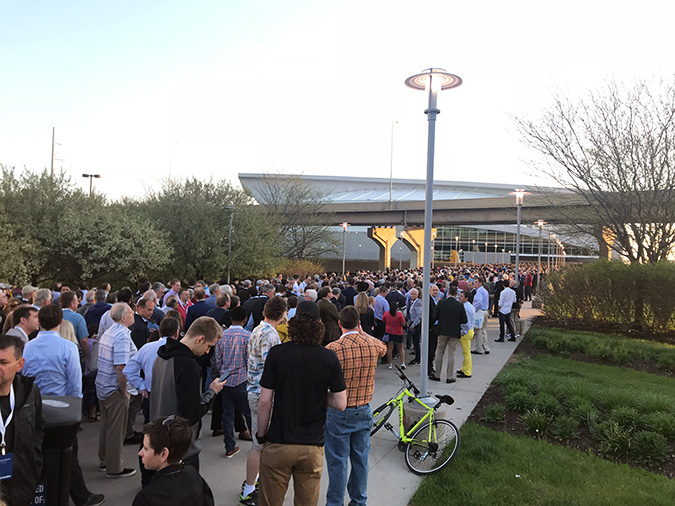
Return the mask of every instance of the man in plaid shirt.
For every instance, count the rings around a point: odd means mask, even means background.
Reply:
[[[373,421],[370,405],[374,389],[374,378],[378,359],[386,355],[386,346],[382,341],[366,334],[361,329],[359,313],[354,306],[347,306],[341,311],[339,322],[342,334],[340,339],[327,345],[326,348],[335,352],[341,364],[347,388],[347,407],[343,413],[328,406],[325,427],[325,454],[329,478],[326,505],[344,505],[345,489],[349,492],[350,504],[364,506],[367,502],[368,457],[370,448],[370,433]],[[347,476],[348,460],[351,460],[351,473]]]
[[[226,454],[226,458],[231,458],[239,452],[234,435],[234,417],[235,407],[238,406],[244,416],[248,429],[251,430],[251,417],[247,394],[247,376],[248,344],[251,333],[243,327],[247,320],[247,311],[241,306],[237,306],[231,311],[232,325],[227,329],[223,331],[223,335],[216,345],[216,361],[219,377],[227,373],[231,374],[222,390],[222,401],[223,405],[222,424]]]

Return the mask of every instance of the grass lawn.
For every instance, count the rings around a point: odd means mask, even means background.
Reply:
[[[630,338],[616,335],[576,331],[564,329],[535,326],[527,332],[525,339],[535,348],[544,350],[564,356],[580,359],[588,358],[612,364],[620,365],[662,374],[670,374],[675,373],[675,346]]]
[[[675,494],[675,481],[645,471],[614,463],[571,449],[528,438],[509,435],[468,422],[461,429],[462,443],[454,460],[440,472],[425,479],[410,503],[419,506],[435,505],[549,505],[672,505]]]

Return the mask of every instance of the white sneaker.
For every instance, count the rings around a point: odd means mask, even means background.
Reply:
[[[388,371],[389,370],[392,370],[392,365],[391,364],[387,366]]]
[[[406,368],[406,367],[405,363],[403,363],[402,362],[401,367],[404,371]]]

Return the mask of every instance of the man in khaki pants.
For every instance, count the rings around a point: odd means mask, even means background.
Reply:
[[[134,322],[134,313],[127,303],[115,303],[109,312],[114,324],[100,337],[98,349],[98,370],[95,384],[101,412],[101,425],[99,437],[99,451],[100,471],[106,471],[106,478],[121,478],[135,475],[135,469],[123,467],[122,451],[129,408],[129,397],[126,377],[123,372],[125,365],[137,350],[132,340],[129,328]]]
[[[476,291],[474,295],[473,304],[475,311],[475,316],[476,320],[480,319],[480,327],[475,327],[475,338],[472,345],[472,354],[489,354],[490,350],[488,344],[487,334],[488,312],[490,296],[485,286],[485,279],[481,277],[475,278]]]

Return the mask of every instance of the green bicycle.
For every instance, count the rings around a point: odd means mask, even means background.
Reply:
[[[373,410],[374,425],[371,431],[371,437],[383,427],[391,432],[399,439],[398,446],[399,450],[405,453],[406,464],[413,473],[421,475],[431,474],[440,470],[450,462],[456,454],[460,441],[459,429],[450,421],[436,418],[435,413],[439,406],[445,403],[449,405],[454,404],[454,399],[448,395],[435,395],[439,400],[433,408],[423,403],[417,396],[420,392],[417,388],[397,365],[397,374],[404,384],[395,397]],[[404,398],[409,403],[416,403],[427,411],[418,422],[406,432],[404,425]],[[397,406],[399,414],[399,433],[387,421]]]

